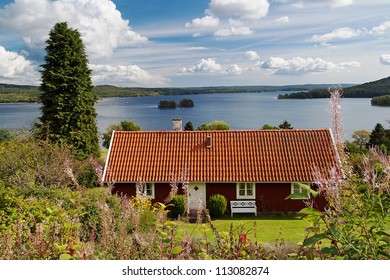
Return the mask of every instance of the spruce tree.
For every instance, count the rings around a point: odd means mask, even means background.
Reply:
[[[93,91],[93,86],[91,80],[91,71],[88,66],[88,60],[80,34],[77,30],[69,28],[66,22],[61,22],[55,24],[50,33],[46,48],[45,64],[41,65],[41,94],[40,98],[42,115],[40,119],[42,123],[41,132],[42,137],[53,142],[69,145],[78,157],[83,158],[90,156],[96,156],[100,155],[98,132],[96,121],[97,114],[94,107],[95,103],[97,99]]]

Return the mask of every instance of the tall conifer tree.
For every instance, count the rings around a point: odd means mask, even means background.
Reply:
[[[77,30],[69,28],[66,22],[61,22],[55,24],[50,33],[47,41],[45,62],[42,66],[41,76],[42,80],[40,88],[42,92],[40,96],[42,116],[40,119],[42,123],[42,137],[48,139],[53,142],[63,143],[71,146],[75,152],[81,159],[90,156],[98,156],[100,152],[99,145],[98,131],[96,121],[97,114],[94,107],[95,103],[97,99],[93,91],[93,86],[91,80],[91,71],[88,66],[88,60],[80,34]]]

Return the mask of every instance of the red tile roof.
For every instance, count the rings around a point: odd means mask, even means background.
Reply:
[[[162,131],[114,132],[109,153],[105,168],[104,181],[109,182],[170,182],[172,174],[179,176],[183,171],[187,172],[188,180],[194,182],[312,182],[314,169],[324,170],[337,165],[337,154],[330,130],[326,129],[319,129],[315,130],[248,130],[226,131]],[[207,140],[209,136],[211,147],[207,147]]]

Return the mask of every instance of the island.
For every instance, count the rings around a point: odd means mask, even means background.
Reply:
[[[194,103],[193,100],[189,99],[181,99],[178,104],[172,100],[161,100],[159,103],[158,108],[161,109],[174,109],[178,107],[181,108],[185,108],[194,107]]]

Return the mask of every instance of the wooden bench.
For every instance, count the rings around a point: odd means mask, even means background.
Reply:
[[[253,200],[244,200],[240,201],[234,200],[236,201],[230,201],[231,211],[231,217],[233,217],[233,213],[254,213],[256,217],[257,215],[257,211],[256,202]]]

